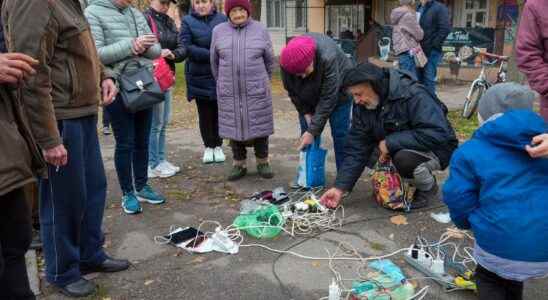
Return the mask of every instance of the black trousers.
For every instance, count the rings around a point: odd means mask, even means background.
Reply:
[[[421,164],[432,160],[432,158],[426,155],[419,152],[406,150],[399,151],[395,154],[393,158],[393,162],[400,175],[404,178],[410,179],[414,178],[414,173],[416,168]]]
[[[0,196],[0,299],[7,300],[36,299],[30,288],[26,268],[25,255],[30,245],[32,238],[31,208],[27,199],[26,199],[24,190],[21,188],[4,195]]]
[[[106,109],[103,109],[102,122],[103,127],[110,127],[111,121],[110,115]]]
[[[246,160],[247,156],[247,151],[246,147],[254,147],[255,153],[256,158],[261,159],[267,159],[269,154],[269,137],[261,137],[263,138],[258,138],[248,141],[233,141],[235,140],[230,141],[230,145],[233,153],[233,159],[237,161],[241,161]]]
[[[197,109],[198,109],[199,125],[202,138],[205,147],[210,148],[214,148],[222,145],[222,140],[219,135],[218,120],[218,107],[217,102],[205,99],[196,99]]]
[[[475,274],[479,297],[480,300],[523,300],[523,282],[516,281],[505,279],[487,270],[480,265],[478,265],[476,269],[476,274]]]

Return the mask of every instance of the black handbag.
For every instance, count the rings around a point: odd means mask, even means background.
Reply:
[[[121,70],[119,77],[119,84],[121,97],[127,110],[133,113],[153,107],[156,104],[160,103],[165,100],[165,95],[162,91],[152,72],[148,67],[143,65],[140,61],[135,59],[127,62]],[[139,31],[137,27],[137,23],[133,12],[130,8],[137,36],[139,36]],[[136,65],[135,69],[126,72],[127,67],[131,65]]]
[[[144,66],[138,61],[133,60],[125,64],[120,73],[119,80],[120,94],[126,108],[132,113],[147,109],[152,107],[156,104],[163,102],[165,100],[165,96],[148,67]],[[137,64],[137,69],[130,71],[126,71],[127,66]]]

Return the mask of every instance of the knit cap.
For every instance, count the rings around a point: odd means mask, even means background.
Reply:
[[[535,94],[528,87],[512,82],[504,83],[497,84],[487,90],[480,100],[479,102],[478,109],[479,114],[484,121],[486,121],[494,115],[505,113],[506,111],[514,109],[526,109],[533,110],[533,103],[535,99]]]
[[[231,10],[234,8],[239,6],[243,8],[247,11],[250,16],[252,11],[250,0],[225,0],[225,4],[224,6],[226,15],[228,16]]]
[[[315,55],[316,51],[316,43],[314,39],[310,36],[303,35],[298,37],[293,38],[282,51],[280,55],[280,64],[283,70],[290,74],[296,75],[304,73],[307,67],[311,65],[314,60]]]

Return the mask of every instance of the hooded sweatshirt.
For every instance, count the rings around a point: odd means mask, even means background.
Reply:
[[[530,110],[515,110],[507,112],[497,119],[487,122],[474,133],[472,139],[462,145],[453,155],[450,165],[450,175],[443,188],[443,200],[449,208],[452,220],[460,228],[473,230],[477,245],[486,252],[503,259],[530,262],[548,262],[548,239],[544,238],[548,228],[548,159],[532,159],[524,149],[535,135],[548,132],[547,125],[540,116]]]

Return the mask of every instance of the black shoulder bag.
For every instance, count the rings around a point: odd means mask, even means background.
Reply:
[[[156,104],[165,100],[165,96],[148,67],[144,65],[136,59],[129,60],[121,70],[119,77],[120,94],[126,108],[133,113],[150,108]],[[129,8],[132,15],[136,31],[139,37],[139,33],[135,17],[131,8]],[[127,67],[131,65],[136,65],[135,69],[130,71],[126,71]]]

